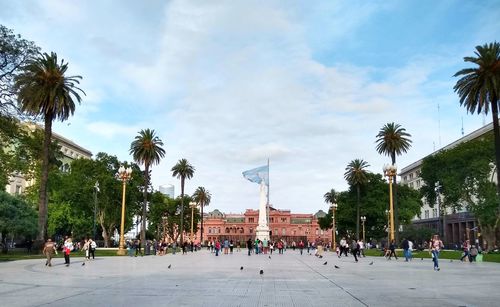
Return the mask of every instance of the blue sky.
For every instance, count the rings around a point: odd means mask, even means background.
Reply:
[[[456,81],[452,74],[464,67],[463,57],[472,55],[476,45],[500,40],[500,1],[494,1],[189,1],[0,1],[0,23],[38,44],[46,52],[54,51],[70,63],[70,73],[83,76],[81,87],[88,93],[70,121],[55,124],[54,131],[69,138],[96,153],[103,151],[129,161],[128,148],[140,129],[154,128],[165,144],[166,158],[152,169],[153,185],[174,184],[179,193],[179,183],[171,175],[171,167],[181,158],[187,158],[196,168],[195,176],[186,184],[186,192],[191,193],[199,186],[205,186],[213,195],[211,209],[217,208],[226,212],[239,212],[258,206],[258,186],[245,180],[240,173],[271,161],[271,203],[276,207],[297,212],[312,212],[327,208],[322,196],[332,188],[343,190],[348,187],[343,177],[345,166],[354,158],[362,158],[370,164],[370,171],[378,173],[389,159],[375,152],[375,135],[384,124],[393,121],[402,125],[412,136],[413,146],[407,154],[397,158],[400,169],[460,137],[463,118],[464,131],[468,133],[491,121],[490,116],[470,115],[461,107],[452,88]]]

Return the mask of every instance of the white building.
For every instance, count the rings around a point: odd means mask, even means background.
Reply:
[[[172,199],[176,198],[175,197],[175,189],[174,185],[170,184],[166,184],[168,185],[160,185],[159,187],[159,191],[163,194],[168,196]]]
[[[466,238],[476,239],[478,231],[477,222],[473,214],[464,208],[454,211],[450,208],[446,208],[444,215],[445,226],[441,227],[442,219],[439,208],[439,203],[432,206],[424,201],[424,204],[419,215],[415,216],[412,221],[412,224],[418,227],[426,227],[432,229],[438,234],[443,227],[442,233],[443,239],[448,243],[454,243],[459,244]],[[420,189],[424,183],[420,176],[421,169],[424,158],[402,168],[400,174],[401,179],[400,183],[415,189]],[[433,155],[441,151],[453,148],[462,143],[479,138],[493,130],[493,124],[491,123],[483,127],[474,131],[451,143],[428,156]]]

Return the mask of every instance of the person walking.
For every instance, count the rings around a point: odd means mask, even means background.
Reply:
[[[405,237],[402,242],[403,254],[405,258],[405,262],[408,262],[409,260],[408,249],[409,251],[409,242]]]
[[[251,254],[252,248],[252,241],[250,237],[247,242],[248,256],[252,255]]]
[[[220,249],[221,251],[221,244],[219,240],[217,239],[215,243],[215,256],[218,256],[219,254]]]
[[[440,271],[439,264],[438,259],[439,261],[439,255],[441,250],[444,246],[438,235],[437,234],[432,237],[429,249],[429,251],[432,255],[432,258],[434,266],[434,270],[436,271]]]
[[[55,243],[49,238],[45,244],[44,245],[43,253],[46,257],[47,259],[45,265],[50,267],[51,266],[51,260],[55,253],[57,256],[57,251]]]
[[[65,265],[68,267],[70,264],[70,254],[71,252],[74,248],[74,246],[71,238],[66,236],[66,239],[63,246],[64,246],[63,248],[65,261]]]
[[[463,256],[459,259],[463,262],[465,257],[470,258],[469,251],[470,253],[470,242],[471,241],[467,240],[463,243]]]
[[[365,250],[365,245],[363,240],[358,240],[359,250],[358,256],[360,257],[362,257],[360,256],[365,257],[364,248]]]
[[[82,265],[83,267],[90,258],[89,254],[90,252],[90,241],[89,239],[85,239],[84,243],[82,248],[85,253],[84,262],[83,260]]]
[[[298,245],[298,247],[300,251],[301,256],[303,253],[304,247],[304,243],[301,239]]]
[[[93,261],[95,258],[95,252],[97,245],[95,241],[91,239],[89,239],[89,255],[88,260],[89,258],[89,261],[91,256]]]
[[[230,240],[229,243],[230,254],[233,254],[234,244],[233,240]]]
[[[414,246],[414,244],[409,238],[408,243],[408,257],[410,261],[411,261],[413,257],[412,253]]]
[[[390,251],[387,259],[390,260],[391,260],[391,257],[394,256],[396,260],[398,259],[395,251],[396,247],[395,240],[392,240],[389,246],[389,249]]]
[[[353,239],[351,243],[351,252],[353,255],[355,259],[355,262],[359,262],[358,261],[359,245],[356,239]]]

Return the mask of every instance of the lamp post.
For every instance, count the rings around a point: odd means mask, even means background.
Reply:
[[[440,235],[443,240],[443,242],[446,242],[446,238],[445,219],[445,214],[444,209],[441,203],[441,190],[442,186],[441,186],[439,181],[438,180],[435,184],[435,191],[437,195],[437,199],[438,209],[437,211],[438,215],[438,230]]]
[[[332,251],[335,252],[336,250],[336,231],[335,216],[335,212],[338,206],[339,205],[335,202],[333,202],[331,207],[332,211]]]
[[[122,164],[117,172],[119,173],[116,173],[116,178],[122,182],[123,189],[122,190],[122,201],[121,216],[120,235],[119,248],[117,254],[122,256],[126,254],[125,244],[124,239],[124,234],[125,212],[125,205],[126,187],[126,183],[131,177],[132,169],[129,167],[125,168]]]
[[[192,211],[191,220],[191,242],[194,242],[194,212],[194,208],[196,208],[197,204],[194,202],[190,202],[189,205],[190,206]]]
[[[363,238],[363,242],[366,242],[365,237],[365,226],[366,216],[361,216],[362,228]]]
[[[385,212],[387,219],[387,239],[388,239],[387,243],[389,244],[389,233],[390,235],[389,226],[390,222],[389,217],[389,210],[387,209],[386,208]]]
[[[390,241],[394,240],[394,220],[393,199],[392,184],[393,176],[394,178],[397,174],[397,166],[395,165],[385,164],[383,168],[384,174],[384,175],[388,177],[389,183],[389,198],[390,196],[389,202],[390,224]]]
[[[94,242],[96,239],[96,216],[98,197],[97,199],[97,194],[100,190],[98,181],[97,180],[94,186],[94,210],[93,231],[93,236]]]

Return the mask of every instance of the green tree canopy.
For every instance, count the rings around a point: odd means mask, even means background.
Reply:
[[[32,237],[36,234],[36,212],[28,203],[21,199],[10,195],[4,191],[0,191],[0,232],[2,236],[2,243],[3,251],[7,252],[7,246],[6,242],[8,235],[18,235]]]
[[[442,206],[456,210],[466,208],[473,212],[478,221],[485,239],[491,245],[498,241],[496,235],[500,218],[498,211],[498,199],[496,195],[495,185],[492,178],[494,165],[494,147],[493,134],[490,133],[483,137],[460,144],[452,149],[441,151],[424,159],[422,164],[421,177],[425,183],[421,190],[423,196],[431,207],[436,203],[437,195],[434,187],[438,180],[441,187],[440,192],[443,197]]]

